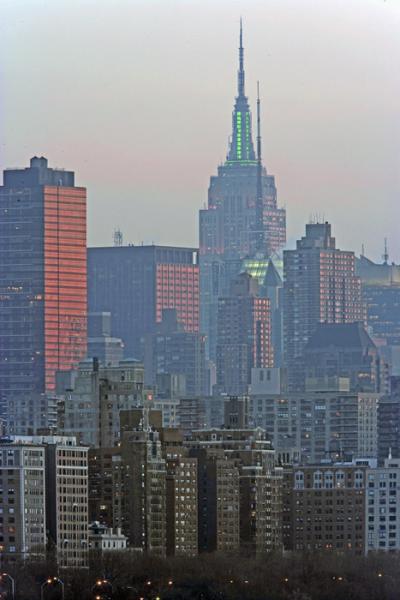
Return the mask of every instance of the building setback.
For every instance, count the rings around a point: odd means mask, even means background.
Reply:
[[[199,332],[199,271],[197,250],[189,248],[154,246],[132,246],[88,248],[88,300],[89,312],[111,312],[112,336],[123,339],[125,347],[125,357],[141,358],[141,339],[145,334],[154,332],[156,324],[161,322],[163,309],[173,308],[177,310],[178,320],[187,332]]]
[[[74,172],[48,168],[47,158],[33,157],[28,168],[4,171],[4,182],[0,189],[0,400],[5,414],[9,399],[55,390],[55,371],[71,369],[86,354],[87,318],[86,249],[86,189],[74,186]]]

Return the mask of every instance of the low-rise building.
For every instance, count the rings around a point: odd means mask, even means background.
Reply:
[[[127,538],[122,533],[120,528],[115,529],[106,527],[98,522],[93,522],[89,527],[89,547],[91,551],[103,553],[104,552],[113,552],[126,550],[127,546]]]

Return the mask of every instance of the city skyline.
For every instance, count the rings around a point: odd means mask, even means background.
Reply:
[[[288,244],[291,248],[311,215],[318,215],[334,225],[339,247],[346,247],[359,253],[364,242],[366,256],[380,261],[384,237],[388,238],[390,260],[400,260],[395,228],[399,190],[398,163],[399,118],[396,100],[400,92],[396,55],[400,55],[396,29],[400,21],[400,7],[390,0],[336,0],[312,9],[310,0],[263,3],[224,2],[186,4],[173,0],[167,8],[163,3],[121,2],[112,6],[102,2],[94,15],[90,2],[68,4],[62,1],[43,12],[38,2],[4,3],[0,43],[8,51],[2,66],[2,118],[3,142],[0,152],[0,168],[25,165],[30,156],[41,155],[77,173],[77,183],[89,189],[89,245],[111,245],[114,228],[121,227],[125,243],[197,245],[197,213],[206,204],[208,179],[226,157],[236,82],[239,17],[243,15],[248,97],[255,122],[256,80],[261,82],[263,156],[268,172],[276,176],[279,204],[288,210]],[[74,25],[74,48],[69,45],[68,29]],[[57,39],[58,52],[51,51]],[[177,17],[182,27],[174,27]]]

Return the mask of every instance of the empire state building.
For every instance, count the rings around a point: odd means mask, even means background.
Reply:
[[[211,176],[208,194],[208,207],[200,211],[199,225],[200,263],[201,331],[207,335],[209,358],[215,360],[218,297],[226,295],[232,280],[242,269],[244,259],[260,255],[265,259],[282,249],[286,241],[286,214],[284,209],[277,207],[277,193],[274,176],[269,174],[261,162],[260,137],[258,137],[258,153],[255,152],[252,134],[252,118],[248,100],[245,94],[245,80],[242,23],[240,29],[238,86],[232,118],[232,134],[229,149],[225,163],[219,166],[217,175]]]

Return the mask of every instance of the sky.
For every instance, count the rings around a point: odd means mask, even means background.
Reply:
[[[255,118],[256,80],[261,85],[263,156],[268,172],[276,177],[279,204],[286,207],[289,248],[304,232],[305,223],[316,217],[331,221],[339,247],[360,252],[363,243],[366,255],[380,261],[386,236],[391,260],[400,261],[400,0],[0,0],[0,169],[27,166],[32,155],[45,155],[50,165],[76,171],[76,183],[88,189],[88,241],[90,245],[111,245],[115,228],[121,228],[125,243],[149,243],[192,246],[198,244],[198,210],[206,204],[209,179],[226,156],[235,93],[239,20],[243,17],[245,54],[246,88]]]

